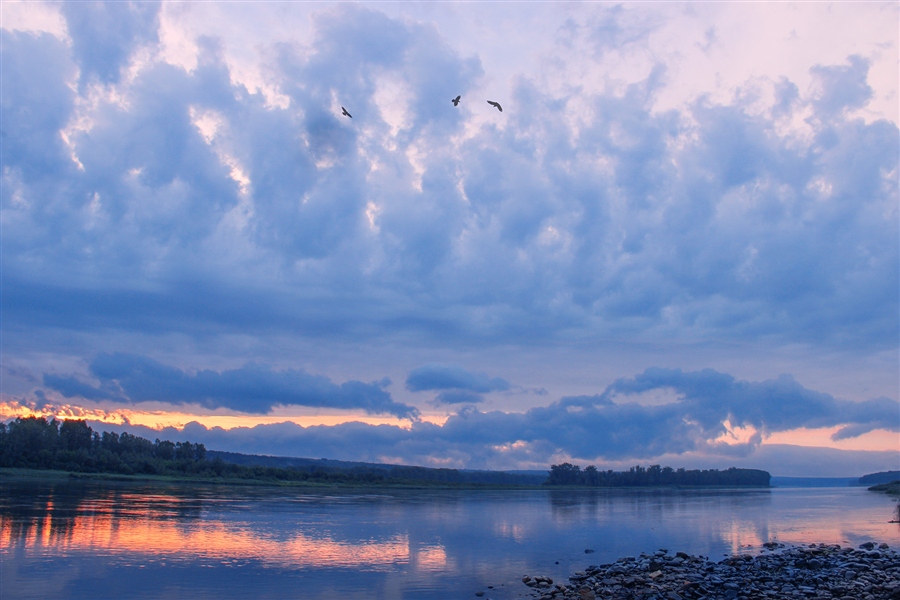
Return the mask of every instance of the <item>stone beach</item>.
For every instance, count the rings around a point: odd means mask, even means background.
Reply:
[[[539,600],[597,600],[604,599],[683,600],[706,599],[740,600],[789,598],[855,600],[900,600],[900,554],[885,544],[864,543],[857,549],[837,545],[813,544],[806,546],[789,546],[769,541],[760,555],[734,555],[717,562],[705,557],[661,549],[654,553],[622,558],[611,564],[589,566],[584,572],[577,572],[564,584],[546,577],[525,575],[522,580]]]

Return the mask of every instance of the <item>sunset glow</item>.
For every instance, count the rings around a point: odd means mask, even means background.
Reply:
[[[897,1],[668,1],[0,0],[0,599],[134,598],[364,600],[617,596],[884,594],[896,584],[889,557],[900,560],[897,491],[900,457],[900,6]]]
[[[808,3],[524,3],[512,12],[501,3],[315,2],[2,2],[3,137],[1,142],[0,420],[32,416],[85,420],[96,430],[192,441],[214,451],[480,469],[545,469],[555,461],[612,465],[661,462],[747,466],[792,474],[824,469],[834,477],[900,468],[900,62],[897,2]]]
[[[444,568],[446,558],[437,548],[411,549],[408,538],[400,536],[385,541],[371,540],[362,545],[356,541],[341,542],[329,539],[312,539],[299,534],[287,540],[270,539],[243,527],[207,526],[199,524],[160,521],[157,514],[131,514],[127,520],[115,515],[81,515],[61,529],[52,521],[53,504],[47,506],[48,516],[24,535],[14,530],[8,521],[0,522],[0,542],[6,549],[16,545],[35,553],[51,549],[58,553],[101,552],[114,555],[143,555],[157,560],[168,559],[176,560],[183,556],[210,561],[236,561],[257,560],[269,565],[289,568],[341,566],[369,569],[409,563],[412,557],[424,568]],[[177,501],[179,498],[160,498],[159,501]]]

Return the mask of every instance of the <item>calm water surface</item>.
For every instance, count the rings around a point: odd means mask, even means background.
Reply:
[[[857,488],[685,491],[434,491],[314,492],[253,487],[71,483],[60,484],[3,482],[0,501],[0,596],[5,600],[24,598],[280,598],[367,599],[474,598],[477,591],[497,600],[528,597],[520,576],[543,574],[560,579],[587,566],[662,548],[716,557],[737,552],[758,552],[769,539],[794,544],[821,542],[856,545],[868,540],[900,546],[900,526],[888,523],[894,504],[889,497]]]

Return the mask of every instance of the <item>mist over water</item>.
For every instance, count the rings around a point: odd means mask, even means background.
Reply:
[[[315,491],[254,487],[69,483],[5,483],[0,498],[0,597],[9,598],[154,598],[398,598],[473,597],[479,590],[494,599],[528,597],[520,576],[542,574],[563,582],[575,570],[662,548],[719,558],[731,553],[760,552],[762,542],[858,544],[869,540],[900,545],[900,527],[889,522],[893,507],[891,498],[859,488],[720,490],[524,490],[458,491],[436,490]]]

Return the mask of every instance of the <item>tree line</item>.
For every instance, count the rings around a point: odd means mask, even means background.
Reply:
[[[155,439],[155,443],[130,433],[96,432],[82,420],[48,420],[43,417],[16,418],[8,424],[0,423],[0,466],[5,467],[127,474],[175,474],[196,473],[206,466],[206,448],[200,444]]]
[[[601,471],[592,464],[583,469],[568,462],[551,466],[550,473],[544,485],[564,485],[602,487],[665,486],[770,486],[770,474],[764,470],[731,468],[724,470],[686,470],[682,468],[676,469],[667,466],[653,465],[647,468],[635,466],[626,471]]]
[[[312,465],[279,467],[260,464],[242,465],[222,460],[218,455],[209,460],[203,443],[177,442],[157,439],[153,442],[128,433],[95,432],[84,420],[60,420],[41,417],[16,418],[8,424],[0,423],[0,467],[61,470],[73,472],[253,480],[271,482],[340,483],[367,485],[390,484],[511,485],[536,484],[533,478],[500,472],[469,472],[454,469],[396,465],[362,465],[346,468],[335,466]]]

